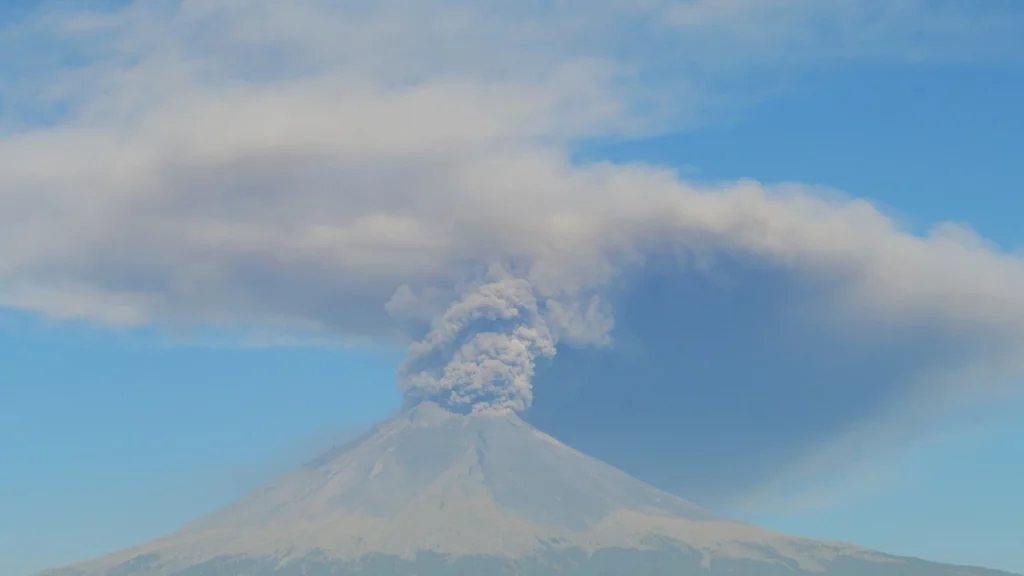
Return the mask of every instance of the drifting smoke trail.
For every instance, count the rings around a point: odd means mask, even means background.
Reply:
[[[455,409],[468,409],[475,412],[497,410],[524,411],[532,402],[532,381],[538,357],[554,357],[556,349],[556,340],[530,283],[523,279],[511,277],[497,268],[492,268],[487,282],[471,287],[435,321],[429,333],[420,341],[410,346],[409,356],[400,369],[400,380],[407,398],[414,400],[432,399]]]
[[[47,38],[82,56],[80,65],[44,64],[27,89],[0,95],[53,104],[53,123],[0,133],[0,307],[111,324],[234,327],[349,341],[392,341],[400,315],[415,321],[404,337],[416,341],[398,375],[408,402],[435,399],[456,410],[531,410],[532,421],[583,443],[586,431],[651,431],[622,443],[625,460],[641,444],[655,461],[680,452],[678,437],[707,439],[701,476],[720,482],[723,465],[742,462],[741,478],[762,478],[786,463],[763,447],[786,446],[794,453],[883,417],[902,422],[905,409],[893,399],[942,399],[1024,375],[1024,258],[995,249],[960,226],[941,226],[923,236],[912,235],[867,202],[822,197],[802,185],[765,187],[755,182],[697,184],[651,164],[572,163],[576,142],[677,129],[729,97],[727,86],[747,86],[733,74],[778,58],[790,64],[853,52],[928,46],[979,48],[973,38],[995,47],[1015,27],[965,19],[951,31],[945,10],[880,11],[856,3],[762,2],[755,14],[737,9],[730,30],[684,18],[693,33],[682,33],[661,8],[679,3],[548,2],[541,18],[522,3],[379,2],[252,1],[189,3],[165,12],[160,2],[130,2],[108,14],[55,14],[10,47],[27,53]],[[614,286],[648,272],[650,258],[683,252],[707,273],[721,272],[700,262],[709,250],[727,253],[819,283],[785,285],[784,294],[810,295],[820,308],[775,316],[776,302],[758,299],[766,284],[755,276],[747,307],[730,304],[703,324],[693,322],[721,292],[719,285],[686,300],[678,290],[621,292]],[[803,37],[821,19],[852,25],[803,53],[783,41],[775,55],[741,37],[747,22],[771,21],[778,38]],[[848,346],[849,338],[875,342],[878,334],[899,334],[883,352],[893,365],[871,378],[848,377],[847,366],[879,365],[877,348]],[[736,356],[778,347],[759,372],[726,374],[714,364],[699,378],[692,367],[715,358],[730,369],[743,368]],[[727,346],[707,332],[759,316]],[[537,367],[559,347],[556,381]],[[478,265],[515,261],[514,272],[496,265],[484,278],[470,276]],[[820,320],[797,339],[790,334],[806,316]],[[903,368],[906,350],[922,349],[915,370]],[[814,392],[836,388],[832,413]],[[605,449],[608,459],[632,472],[644,471]],[[764,473],[749,473],[750,456],[766,458]],[[920,384],[937,366],[947,382]],[[609,342],[614,323],[618,345],[610,351],[591,348]],[[822,416],[818,427],[800,428],[808,413]],[[880,42],[877,31],[915,33]],[[944,331],[956,337],[934,346],[930,335]],[[836,342],[815,357],[805,346]],[[749,417],[770,407],[776,420]],[[806,368],[823,357],[834,360],[815,371]],[[674,404],[695,412],[682,419]],[[535,371],[542,380],[534,403]],[[751,410],[736,412],[734,397]],[[650,442],[671,439],[663,451]],[[816,17],[800,16],[813,3]]]

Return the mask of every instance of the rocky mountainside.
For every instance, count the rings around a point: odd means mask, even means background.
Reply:
[[[579,575],[634,576],[710,574],[762,576],[815,574],[839,576],[1007,576],[995,571],[944,565],[886,555],[848,545],[787,536],[716,516],[686,501],[653,488],[534,429],[512,414],[457,415],[427,402],[393,420],[381,424],[358,441],[336,449],[275,482],[165,538],[75,566],[44,572],[46,576],[317,576]]]

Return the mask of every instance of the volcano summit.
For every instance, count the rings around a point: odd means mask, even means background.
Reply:
[[[746,576],[819,574],[833,576],[1008,576],[996,571],[943,565],[883,554],[843,544],[792,537],[721,518],[693,504],[649,486],[534,429],[510,412],[456,414],[428,401],[379,426],[355,442],[333,450],[301,468],[165,538],[76,566],[43,572],[45,576],[337,576],[557,575],[659,576],[696,574]]]

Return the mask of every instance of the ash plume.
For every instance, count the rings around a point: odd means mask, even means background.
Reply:
[[[437,319],[424,339],[409,346],[409,356],[400,369],[400,384],[410,398],[435,400],[450,407],[469,407],[472,411],[495,410],[523,410],[532,403],[531,384],[537,357],[554,357],[556,343],[543,315],[532,288],[527,281],[491,272],[492,279],[467,291]]]
[[[458,411],[524,411],[531,407],[533,398],[532,382],[539,361],[554,358],[560,341],[602,347],[608,344],[614,321],[598,296],[585,290],[558,294],[545,293],[532,283],[529,275],[518,277],[499,264],[490,264],[481,280],[462,284],[455,292],[454,300],[446,304],[432,303],[438,309],[424,314],[429,320],[429,328],[421,339],[410,344],[407,357],[399,369],[399,383],[409,405],[429,400]],[[424,307],[406,286],[394,295],[386,308],[398,318]]]
[[[869,202],[809,185],[690,181],[664,165],[574,161],[575,146],[588,138],[635,138],[715,120],[714,111],[749,70],[759,79],[832,59],[888,56],[937,61],[983,54],[1021,41],[1015,27],[966,14],[949,27],[950,12],[915,2],[898,11],[878,10],[872,2],[736,2],[737,10],[673,9],[674,2],[410,2],[233,1],[137,2],[104,12],[47,13],[27,24],[22,35],[0,30],[6,53],[38,54],[34,43],[50,40],[72,50],[76,58],[41,62],[23,87],[0,86],[5,105],[0,134],[0,306],[113,326],[209,327],[410,348],[398,377],[409,404],[432,398],[457,411],[510,410],[647,480],[682,491],[693,470],[654,469],[654,461],[696,462],[712,499],[755,490],[732,463],[758,461],[758,479],[817,467],[822,455],[865,451],[924,428],[937,413],[1012,390],[1024,375],[1024,259],[990,244],[963,225],[940,223],[925,234],[914,233]],[[615,443],[610,431],[651,448],[647,461]],[[823,22],[843,23],[827,38],[812,33]],[[742,34],[753,22],[766,27],[753,44]],[[665,267],[674,282],[646,282]]]

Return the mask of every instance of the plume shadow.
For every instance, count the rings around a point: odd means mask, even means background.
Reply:
[[[537,370],[534,403],[524,417],[540,429],[655,486],[711,507],[720,507],[751,492],[846,433],[871,424],[896,405],[912,407],[923,375],[964,362],[972,345],[962,336],[934,327],[881,321],[845,330],[833,309],[838,280],[768,265],[741,257],[722,255],[708,271],[681,265],[675,258],[655,258],[614,287],[612,299],[617,315],[612,349],[560,348],[554,359]]]

